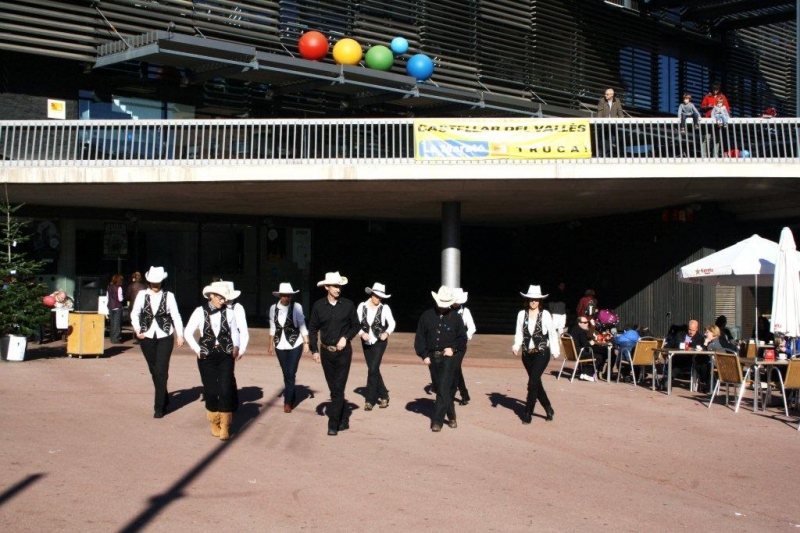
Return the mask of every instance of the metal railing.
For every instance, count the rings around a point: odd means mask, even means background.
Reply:
[[[409,119],[343,120],[243,120],[51,121],[0,121],[0,167],[105,166],[215,165],[288,163],[293,164],[350,164],[359,162],[413,164],[430,164],[414,159],[413,121]],[[559,159],[559,164],[586,164],[621,161],[630,163],[699,161],[762,162],[798,161],[800,157],[800,120],[796,118],[733,119],[726,128],[704,118],[699,126],[688,126],[683,133],[677,119],[653,118],[631,119],[590,119],[593,158],[589,159]],[[554,160],[501,160],[500,163],[550,163]],[[463,164],[477,164],[473,159]]]

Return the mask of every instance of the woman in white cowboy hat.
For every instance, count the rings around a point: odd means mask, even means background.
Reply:
[[[202,290],[203,295],[208,301],[194,310],[186,325],[186,341],[197,356],[197,363],[203,385],[203,389],[207,418],[211,425],[211,434],[227,441],[230,437],[230,426],[235,408],[236,396],[234,371],[235,363],[241,356],[239,351],[240,337],[234,314],[226,305],[227,300],[233,296],[226,282],[213,282]],[[199,343],[194,337],[195,331],[200,333]]]
[[[549,295],[541,293],[540,285],[530,285],[527,293],[519,293],[525,298],[526,308],[519,312],[516,323],[515,337],[512,352],[517,356],[521,356],[522,361],[529,376],[525,408],[522,418],[523,425],[531,423],[533,411],[537,400],[542,404],[545,409],[547,422],[553,420],[554,412],[551,404],[543,387],[541,377],[548,364],[551,355],[557,358],[560,354],[559,338],[550,313],[542,308],[542,301]]]
[[[389,406],[389,395],[380,371],[381,360],[388,344],[388,336],[394,332],[396,324],[390,308],[384,301],[392,296],[386,292],[385,284],[377,282],[371,287],[366,287],[365,291],[370,297],[367,301],[360,303],[357,309],[357,315],[360,320],[360,336],[365,359],[368,369],[364,411],[371,411],[376,402],[381,409]]]
[[[150,288],[138,292],[131,311],[131,322],[151,374],[155,390],[154,418],[163,418],[169,402],[167,387],[169,364],[175,341],[182,348],[184,341],[183,323],[173,294],[162,289],[162,281],[168,277],[163,267],[151,266],[145,275]]]
[[[277,355],[283,375],[284,385],[284,413],[291,413],[296,399],[295,389],[296,375],[300,360],[303,354],[309,353],[309,338],[302,307],[299,303],[292,303],[293,295],[299,292],[293,289],[291,283],[280,283],[278,290],[272,292],[273,296],[279,297],[279,301],[271,306],[268,313],[269,321],[269,335],[268,352],[270,356]]]
[[[464,306],[468,298],[468,293],[461,288],[454,288],[453,293],[455,300],[453,307],[461,317],[467,330],[467,340],[470,341],[476,331],[476,327],[470,310]],[[469,394],[463,374],[462,367],[463,360],[466,354],[466,348],[464,353],[459,355],[455,372],[455,376],[453,381],[455,389],[459,392],[461,398],[459,404],[463,406],[468,404],[470,400]]]

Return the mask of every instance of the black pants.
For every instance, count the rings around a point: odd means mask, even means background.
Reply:
[[[362,342],[362,346],[368,370],[365,399],[367,403],[376,404],[378,399],[389,399],[388,391],[383,380],[380,369],[381,362],[389,341],[379,341],[371,345]]]
[[[207,357],[202,359],[198,358],[197,363],[203,385],[203,393],[206,409],[212,412],[234,412],[236,403],[236,387],[234,378],[235,360],[233,356],[220,350],[211,352]]]
[[[336,352],[329,352],[324,349],[321,353],[321,362],[327,383],[330,391],[331,403],[327,411],[329,420],[328,429],[338,429],[340,424],[349,420],[350,412],[346,406],[345,391],[347,381],[352,360],[352,347],[349,342],[343,350]]]
[[[174,339],[173,334],[163,338],[149,338],[141,339],[140,344],[142,352],[146,360],[152,379],[155,391],[154,407],[154,411],[158,413],[163,413],[166,407],[168,394],[167,387],[169,364],[174,344]]]
[[[432,372],[435,374],[436,391],[436,398],[433,417],[432,418],[432,424],[443,425],[445,414],[451,421],[456,418],[453,399],[455,370],[457,363],[458,352],[450,357],[441,356],[439,357],[430,356]]]
[[[275,351],[281,367],[284,383],[284,404],[293,405],[296,399],[295,392],[296,374],[303,351],[303,345],[300,345],[295,348],[289,350],[277,349]]]
[[[454,378],[452,388],[453,396],[457,389],[460,394],[461,400],[470,400],[469,392],[468,392],[463,374],[462,367],[463,360],[466,352],[462,353],[458,353],[453,356],[457,358]]]
[[[528,374],[529,378],[527,386],[527,394],[525,412],[532,415],[537,399],[545,408],[552,406],[543,387],[541,376],[549,363],[550,355],[549,349],[535,353],[523,353],[522,358],[522,362]]]
[[[109,337],[111,343],[121,343],[122,341],[121,333],[122,313],[122,308],[120,308],[109,310]]]

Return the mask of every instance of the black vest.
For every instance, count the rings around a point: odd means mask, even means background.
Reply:
[[[215,336],[211,323],[211,316],[208,306],[204,304],[203,308],[204,314],[204,326],[202,336],[199,342],[201,353],[201,357],[208,356],[210,352],[216,349],[220,349],[229,354],[233,352],[233,345],[230,328],[227,319],[227,309],[225,305],[219,310],[220,318],[220,329],[219,334]]]
[[[163,291],[163,295],[157,311],[153,314],[150,302],[150,294],[146,294],[140,317],[140,333],[144,333],[149,330],[154,319],[159,328],[168,335],[172,332],[173,323],[172,318],[167,309],[167,301],[168,291]]]
[[[525,309],[524,319],[522,327],[523,331],[523,336],[522,351],[534,353],[545,350],[548,344],[548,338],[543,334],[542,325],[542,318],[543,312],[541,309],[538,314],[533,333],[529,332],[529,310]],[[533,339],[534,348],[529,348],[532,338]]]
[[[377,309],[374,319],[371,325],[368,324],[367,315],[368,310],[367,305],[364,305],[362,313],[361,323],[361,329],[367,331],[372,330],[374,336],[379,339],[380,335],[385,331],[382,321],[382,312],[383,304],[380,304]]]
[[[275,308],[274,321],[276,328],[276,333],[274,337],[274,343],[277,348],[280,341],[281,335],[285,335],[288,342],[293,346],[294,346],[299,336],[299,331],[294,324],[293,320],[295,307],[293,302],[287,309],[286,319],[282,326],[279,322],[279,307],[276,303]]]

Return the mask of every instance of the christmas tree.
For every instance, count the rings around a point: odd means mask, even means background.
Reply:
[[[27,232],[28,221],[18,219],[13,216],[24,204],[14,206],[10,204],[6,184],[4,201],[0,205],[0,212],[3,216],[0,234],[0,248],[2,252],[0,262],[0,276],[2,276],[2,286],[0,290],[0,335],[14,334],[28,337],[39,332],[39,327],[50,319],[50,310],[42,302],[42,298],[47,292],[46,285],[36,282],[36,274],[42,270],[44,262],[28,259],[24,253],[19,252],[18,246],[31,238],[31,233]]]

